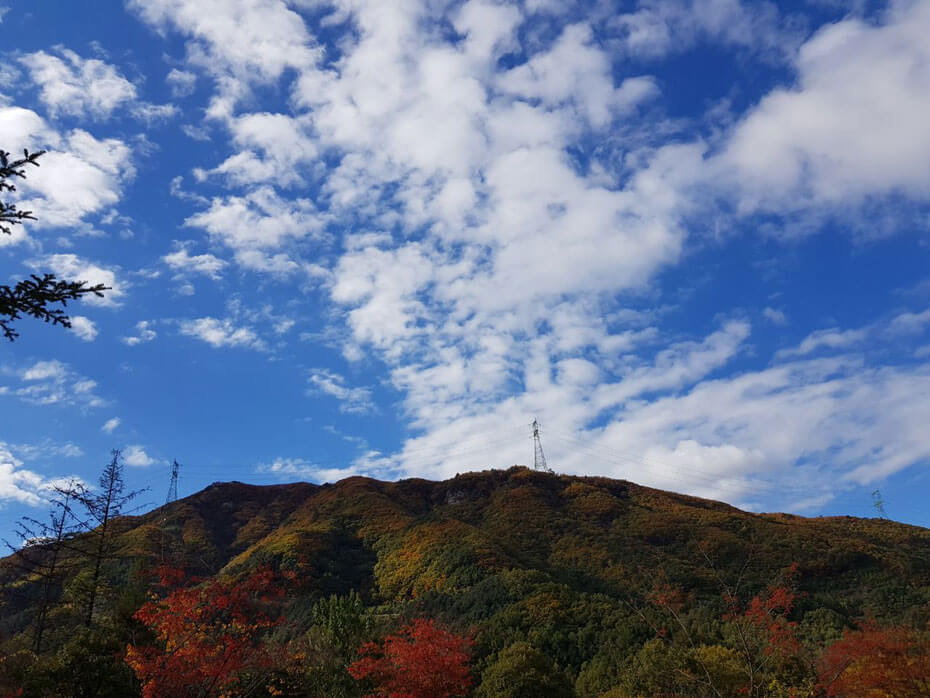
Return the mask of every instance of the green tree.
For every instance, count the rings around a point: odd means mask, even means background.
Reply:
[[[356,659],[356,649],[371,638],[374,631],[372,617],[358,593],[354,591],[344,596],[332,595],[317,601],[311,612],[312,624],[306,632],[289,643],[286,652],[292,665],[287,672],[300,689],[308,695],[329,698],[355,698],[361,694],[359,684],[348,674],[347,667]]]
[[[70,318],[63,309],[69,300],[77,300],[89,294],[102,297],[109,288],[101,284],[90,286],[86,281],[70,281],[58,279],[54,274],[46,273],[41,275],[32,275],[12,286],[0,284],[0,332],[11,342],[20,335],[12,328],[12,323],[24,316],[30,316],[51,324],[71,328]],[[16,188],[12,181],[18,178],[25,179],[26,165],[39,166],[38,159],[45,151],[31,153],[24,151],[22,158],[11,160],[8,152],[0,150],[0,192],[14,192]],[[27,220],[37,220],[31,211],[18,209],[16,204],[0,200],[0,234],[12,235],[12,226],[21,224]]]
[[[497,659],[484,670],[476,695],[481,698],[536,698],[541,695],[550,698],[570,698],[576,695],[568,678],[554,663],[550,658],[526,642],[517,642],[499,653]]]

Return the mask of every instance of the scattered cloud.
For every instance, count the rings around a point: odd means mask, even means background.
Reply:
[[[57,458],[74,458],[83,456],[84,452],[80,446],[72,442],[58,443],[46,439],[38,443],[26,444],[5,444],[9,449],[20,457],[28,461]]]
[[[150,342],[157,337],[157,333],[152,327],[152,321],[138,321],[135,326],[136,334],[122,337],[121,341],[129,346],[135,346],[139,344]]]
[[[71,329],[82,341],[91,342],[95,340],[98,334],[98,329],[95,323],[85,316],[70,316]]]
[[[32,81],[40,88],[40,98],[53,117],[63,113],[75,116],[89,116],[101,119],[107,118],[121,105],[135,101],[137,97],[136,87],[118,72],[114,66],[95,58],[84,59],[70,49],[60,49],[57,56],[41,51],[28,54],[20,58],[20,63],[29,71]]]
[[[177,112],[173,105],[154,105],[139,99],[136,86],[122,75],[117,67],[97,58],[83,58],[73,51],[59,46],[54,55],[41,50],[21,57],[19,61],[29,73],[31,81],[40,89],[39,97],[51,116],[56,117],[64,114],[69,116],[105,120],[109,119],[118,108],[127,107],[133,115],[147,122],[168,118]]]
[[[234,249],[272,248],[281,245],[286,238],[301,238],[321,228],[313,204],[308,200],[291,201],[281,198],[271,187],[262,187],[243,197],[234,196],[221,199],[214,199],[209,210],[193,215],[185,221],[188,226],[204,228],[212,237]]]
[[[889,329],[892,333],[897,334],[913,335],[921,333],[930,323],[930,310],[926,310],[921,312],[908,312],[902,313],[894,317],[890,324]]]
[[[766,59],[785,61],[800,42],[802,35],[789,19],[780,16],[777,5],[765,3],[750,4],[732,0],[705,2],[698,0],[666,0],[662,2],[636,3],[637,8],[634,12],[620,13],[610,19],[609,26],[619,35],[620,47],[627,53],[638,58],[657,59],[672,54],[687,51],[700,42],[733,47],[761,54]]]
[[[172,96],[176,98],[181,98],[189,96],[195,91],[197,78],[193,72],[181,70],[175,68],[170,71],[166,77],[166,81],[171,88]]]
[[[121,450],[122,462],[131,467],[147,467],[157,462],[156,460],[148,455],[143,447],[139,445],[129,445]]]
[[[96,394],[97,382],[75,373],[66,363],[55,360],[39,361],[18,373],[21,386],[12,391],[16,396],[25,402],[38,405],[53,405],[72,406],[82,408],[95,408],[103,406],[107,403]]]
[[[208,173],[200,172],[201,178],[208,174],[223,176],[232,184],[242,185],[274,183],[284,187],[303,184],[304,180],[300,173],[301,168],[319,159],[319,154],[315,141],[309,133],[312,122],[306,118],[300,119],[286,115],[263,112],[236,117],[228,123],[237,152]]]
[[[186,272],[203,274],[214,280],[221,278],[221,272],[227,266],[227,262],[209,253],[195,255],[191,255],[186,247],[181,247],[180,249],[161,258],[164,263],[177,272]]]
[[[101,429],[104,433],[111,434],[121,423],[121,419],[117,417],[113,417],[105,422]]]
[[[126,5],[147,22],[160,29],[171,27],[190,38],[188,45],[188,58],[190,63],[221,74],[231,73],[240,79],[262,83],[274,81],[288,68],[298,69],[314,64],[320,52],[314,47],[301,17],[281,0],[265,0],[256,3],[237,1],[220,5],[208,5],[196,0],[129,0]]]
[[[7,444],[0,442],[0,502],[12,500],[26,505],[37,506],[43,503],[48,492],[51,482],[38,473],[23,467],[23,462],[14,457]]]
[[[801,343],[794,349],[783,350],[778,353],[778,357],[797,355],[806,355],[821,349],[844,349],[862,342],[868,334],[868,329],[847,330],[843,331],[837,328],[828,329],[815,331],[803,339]]]
[[[261,464],[255,469],[258,473],[274,475],[280,478],[292,479],[297,478],[318,483],[329,482],[335,482],[342,479],[362,474],[359,470],[352,468],[328,468],[318,466],[301,458],[279,458],[268,464]]]
[[[263,351],[267,348],[265,344],[252,328],[234,325],[231,319],[219,319],[212,317],[203,317],[197,319],[180,321],[180,332],[187,336],[193,337],[207,343],[216,348],[229,347],[237,347]]]
[[[322,393],[336,398],[340,403],[339,408],[341,412],[352,414],[366,414],[375,411],[375,406],[371,397],[371,390],[367,388],[347,386],[345,377],[328,369],[313,369],[308,378],[311,393]]]
[[[770,307],[766,307],[762,312],[764,318],[773,324],[779,326],[784,326],[788,324],[788,318],[784,311]]]

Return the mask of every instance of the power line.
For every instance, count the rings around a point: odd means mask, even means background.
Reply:
[[[758,478],[750,474],[714,475],[680,465],[676,466],[619,451],[603,444],[594,444],[572,435],[547,428],[546,433],[577,453],[589,455],[602,463],[618,465],[627,469],[632,465],[639,468],[629,479],[637,481],[646,476],[647,481],[677,473],[681,476],[683,488],[712,491],[711,496],[713,492],[728,493],[723,496],[745,502],[758,498],[787,500],[816,494],[803,485],[787,486]],[[474,457],[489,451],[512,451],[503,447],[516,444],[517,430],[527,428],[514,426],[490,430],[482,435],[473,435],[461,441],[455,441],[452,449],[439,445],[423,446],[383,457],[389,464],[400,463],[408,470],[418,467],[465,457]],[[350,458],[329,458],[307,462],[306,471],[297,467],[293,472],[258,471],[254,466],[225,466],[221,468],[196,468],[195,475],[206,476],[210,473],[228,474],[249,470],[250,474],[303,476],[312,475],[314,470],[324,470],[328,466],[345,467]],[[531,425],[531,437],[534,443],[533,469],[552,473],[541,442],[539,421],[534,419]],[[823,492],[833,506],[844,501],[858,501],[852,493],[848,492]],[[166,503],[176,500],[179,463],[173,461],[171,482]],[[663,483],[658,486],[669,490],[676,486]],[[504,464],[490,464],[492,468]],[[489,440],[495,434],[498,438]]]

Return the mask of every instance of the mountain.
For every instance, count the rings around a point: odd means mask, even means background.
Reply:
[[[107,586],[99,616],[130,616],[151,591],[140,572],[166,560],[203,579],[240,579],[257,569],[270,569],[289,578],[285,615],[312,623],[310,610],[324,597],[357,594],[385,633],[410,617],[427,617],[474,638],[472,668],[477,681],[523,642],[580,695],[596,697],[620,685],[612,695],[636,695],[635,660],[660,637],[668,648],[678,642],[693,663],[693,645],[735,652],[730,635],[754,599],[772,599],[772,589],[790,589],[790,602],[779,614],[812,654],[866,622],[924,632],[930,611],[930,530],[886,520],[845,517],[806,518],[785,514],[752,514],[721,503],[603,478],[557,475],[516,467],[460,475],[442,482],[413,479],[387,483],[358,476],[323,486],[304,483],[267,486],[223,482],[143,515],[122,517],[116,521],[113,559],[107,562]],[[3,607],[0,629],[9,647],[24,647],[35,618],[35,593],[22,594],[31,584],[10,558],[0,561]],[[69,610],[80,602],[66,580],[56,594],[61,629],[69,627]],[[71,576],[78,578],[87,565],[78,560]],[[61,645],[69,639],[60,632],[53,641]]]

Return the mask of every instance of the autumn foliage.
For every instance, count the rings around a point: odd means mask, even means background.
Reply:
[[[21,556],[0,560],[0,694],[25,698],[77,698],[303,696],[334,698],[446,696],[611,698],[637,696],[686,696],[690,698],[808,698],[928,695],[930,628],[930,530],[879,520],[747,514],[727,506],[599,478],[579,478],[517,469],[465,474],[444,482],[349,479],[331,486],[217,484],[163,510],[115,521],[110,555],[100,558],[99,594],[87,629],[86,591],[93,583],[97,559],[81,554],[94,539],[79,532],[59,560],[65,573],[52,584],[15,566]],[[195,579],[165,568],[158,580],[149,574],[152,565],[165,559],[209,577]],[[468,640],[449,629],[469,628]],[[34,640],[47,617],[41,645]]]
[[[442,698],[467,695],[472,685],[468,664],[472,641],[440,627],[433,620],[417,619],[396,634],[387,636],[382,644],[367,643],[359,649],[360,658],[349,667],[348,672],[358,680],[369,680],[375,689],[369,698]]]
[[[796,656],[801,652],[801,646],[796,636],[797,623],[789,619],[797,594],[794,587],[799,568],[796,563],[785,571],[779,583],[770,585],[765,591],[754,596],[744,608],[740,609],[739,601],[730,590],[725,591],[724,598],[731,611],[724,617],[734,625],[739,638],[740,650],[748,663],[757,662],[761,667],[771,658],[784,658]]]
[[[828,647],[820,662],[820,683],[827,696],[849,698],[869,698],[883,696],[930,696],[930,647],[918,637],[914,631],[902,628],[882,628],[870,623],[859,630],[845,632],[842,638]]]
[[[259,571],[240,581],[212,580],[200,585],[176,589],[163,598],[147,602],[133,616],[150,629],[156,638],[153,646],[128,646],[126,660],[140,681],[144,698],[223,695],[233,693],[247,675],[259,673],[270,666],[270,658],[262,643],[262,632],[277,623],[265,609],[272,600],[281,596],[282,592],[273,583],[273,574],[268,571]],[[180,582],[178,571],[164,570],[160,576],[163,584]]]

